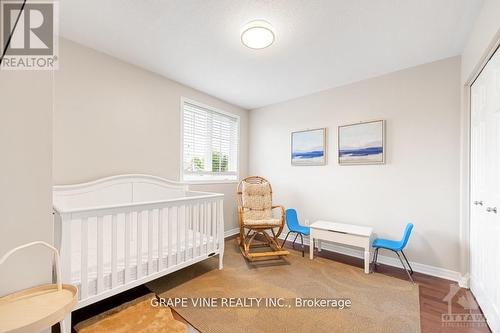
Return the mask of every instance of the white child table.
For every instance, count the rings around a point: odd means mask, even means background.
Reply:
[[[370,271],[369,267],[370,261],[370,257],[371,237],[373,228],[365,226],[361,226],[349,224],[324,221],[319,220],[310,225],[310,259],[313,259],[314,245],[315,240],[319,252],[321,249],[321,241],[328,241],[363,248],[364,250],[364,270],[367,275]]]

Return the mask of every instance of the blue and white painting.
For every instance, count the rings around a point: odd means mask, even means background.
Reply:
[[[326,164],[326,152],[325,148],[326,142],[326,128],[318,129],[295,132],[292,133],[291,153],[291,161],[293,165],[322,165]]]
[[[375,121],[349,125],[339,127],[339,164],[347,165],[350,164],[379,164],[385,162],[385,123],[384,119],[379,121]]]

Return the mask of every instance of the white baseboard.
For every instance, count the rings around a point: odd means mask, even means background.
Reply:
[[[445,279],[457,282],[461,287],[468,288],[468,278],[461,275],[459,272],[447,269],[410,261],[410,263],[414,271],[428,275]],[[363,251],[348,247],[330,243],[324,242],[322,244],[322,249],[323,249],[341,254],[364,259]],[[401,268],[401,264],[398,258],[386,256],[379,253],[378,262],[387,265]],[[239,228],[235,228],[224,231],[224,237],[226,238],[239,233]],[[304,244],[309,246],[309,237],[304,237]],[[287,233],[283,232],[279,238],[284,239]]]
[[[238,234],[240,232],[240,228],[232,228],[234,229],[225,230],[224,234],[224,238],[225,238]]]
[[[460,273],[455,271],[433,266],[410,261],[410,263],[414,271],[428,275],[463,283],[463,279]],[[322,249],[323,249],[341,254],[364,259],[364,251],[348,247],[330,243],[322,242]],[[401,264],[398,258],[391,257],[379,254],[378,258],[378,262],[387,265],[401,268]],[[304,244],[309,246],[309,237],[304,237]],[[279,238],[284,239],[287,233],[283,232]]]
[[[458,282],[459,286],[463,288],[469,289],[470,287],[470,275],[468,274],[464,274],[466,275],[460,275],[460,278]]]

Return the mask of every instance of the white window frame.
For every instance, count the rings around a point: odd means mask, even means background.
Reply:
[[[240,167],[240,116],[236,114],[221,110],[197,101],[185,97],[181,97],[180,102],[180,168],[180,181],[189,184],[214,184],[235,183],[239,183]],[[213,112],[221,114],[230,117],[235,118],[237,123],[236,130],[237,137],[236,148],[236,179],[226,179],[228,180],[220,179],[186,180],[184,178],[184,104],[187,103],[195,105]],[[207,174],[214,174],[211,172],[207,172]]]

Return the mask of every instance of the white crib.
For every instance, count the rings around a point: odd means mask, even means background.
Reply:
[[[222,269],[224,247],[223,194],[190,191],[186,185],[147,175],[121,175],[76,185],[53,186],[53,199],[55,222],[55,240],[60,249],[62,277],[63,283],[77,285],[79,292],[78,301],[75,310],[198,262],[215,255],[219,255],[219,269]],[[71,325],[70,316],[64,320],[68,332]]]

